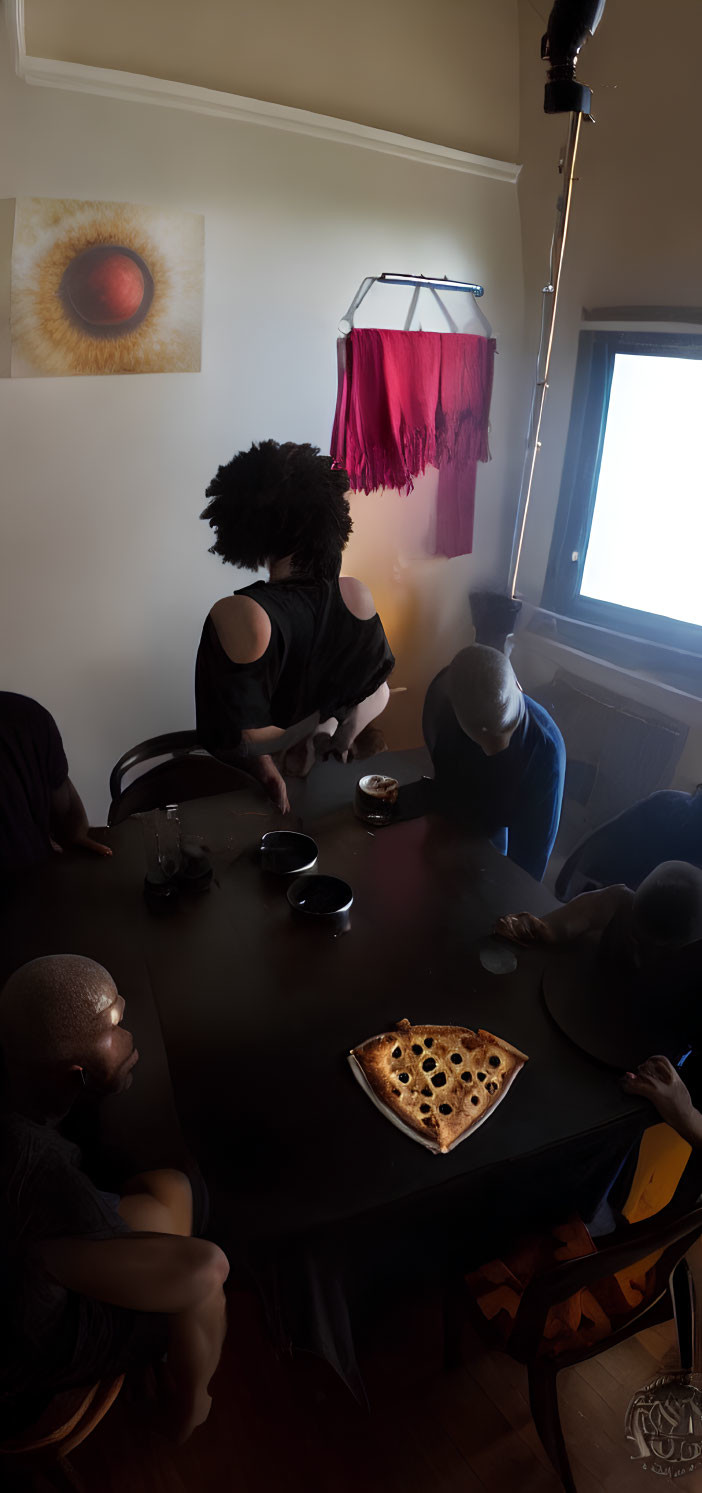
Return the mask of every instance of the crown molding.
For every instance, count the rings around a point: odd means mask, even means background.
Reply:
[[[359,147],[429,165],[512,184],[516,183],[521,167],[517,164],[477,155],[368,126],[288,106],[243,97],[225,92],[138,74],[31,56],[26,53],[24,29],[24,0],[4,0],[15,73],[27,84],[115,98],[126,102],[182,109],[197,113],[314,137],[335,143]]]

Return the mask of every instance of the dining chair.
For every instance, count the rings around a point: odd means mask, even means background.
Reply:
[[[695,1305],[692,1281],[684,1256],[702,1234],[702,1206],[684,1214],[669,1207],[653,1218],[629,1227],[596,1246],[577,1219],[589,1242],[590,1252],[561,1260],[534,1275],[524,1289],[507,1336],[504,1331],[505,1311],[496,1311],[489,1323],[478,1303],[474,1279],[495,1277],[494,1262],[469,1277],[456,1276],[447,1283],[444,1294],[444,1363],[447,1370],[460,1366],[462,1327],[468,1318],[489,1347],[498,1347],[527,1368],[530,1409],[539,1437],[567,1493],[577,1493],[561,1426],[558,1403],[557,1377],[560,1371],[598,1355],[647,1328],[675,1319],[682,1371],[692,1370],[695,1338]],[[584,1291],[605,1300],[621,1297],[615,1277],[643,1261],[649,1266],[646,1276],[648,1288],[639,1300],[609,1322],[603,1312],[599,1315],[609,1329],[591,1341],[595,1333],[572,1334],[562,1351],[553,1351],[555,1342],[546,1335],[548,1315],[557,1307],[560,1320],[576,1320],[582,1309],[576,1300]]]
[[[109,783],[111,801],[108,816],[108,826],[119,824],[133,814],[196,798],[213,796],[253,787],[253,780],[248,774],[209,755],[199,743],[194,730],[165,734],[142,742],[123,754],[111,771]],[[123,788],[124,778],[135,769],[151,762],[156,764],[148,767],[132,782]],[[167,760],[158,762],[159,757]]]
[[[17,1437],[0,1443],[0,1468],[4,1462],[6,1470],[12,1465],[43,1472],[45,1479],[53,1488],[81,1490],[83,1485],[68,1456],[86,1439],[104,1418],[116,1400],[124,1383],[124,1374],[113,1379],[99,1382],[87,1390],[83,1389],[61,1393],[52,1400],[37,1422]]]

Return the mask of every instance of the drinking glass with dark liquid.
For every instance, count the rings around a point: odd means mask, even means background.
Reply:
[[[355,790],[354,810],[357,817],[367,824],[377,826],[387,825],[393,820],[399,792],[399,782],[393,778],[378,774],[370,774],[359,779]]]

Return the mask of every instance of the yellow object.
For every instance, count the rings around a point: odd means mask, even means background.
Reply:
[[[628,1197],[622,1209],[623,1216],[632,1224],[650,1218],[666,1206],[672,1199],[691,1153],[691,1147],[668,1125],[660,1123],[648,1128],[641,1139],[637,1166]]]
[[[666,1207],[673,1197],[691,1154],[691,1146],[664,1122],[648,1128],[641,1139],[637,1166],[628,1197],[622,1209],[623,1216],[632,1224],[648,1219]],[[620,1272],[615,1277],[625,1298],[631,1306],[639,1304],[645,1292],[645,1277],[660,1257],[659,1251]]]

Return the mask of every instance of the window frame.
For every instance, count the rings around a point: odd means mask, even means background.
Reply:
[[[600,473],[615,358],[617,354],[702,358],[702,333],[585,328],[580,332],[571,413],[556,517],[542,597],[542,607],[566,618],[630,637],[644,639],[695,654],[702,654],[702,626],[579,595]]]

